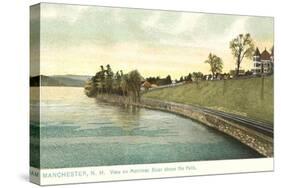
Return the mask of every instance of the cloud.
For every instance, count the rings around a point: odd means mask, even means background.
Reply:
[[[51,39],[45,43],[51,42],[51,45],[59,44],[76,45],[80,43],[99,43],[102,45],[113,45],[117,43],[127,41],[145,43],[149,45],[169,45],[188,46],[193,45],[202,46],[207,45],[207,42],[213,43],[214,41],[218,44],[229,40],[240,33],[250,32],[260,39],[270,39],[273,35],[273,24],[271,20],[258,17],[254,17],[211,14],[161,11],[142,10],[118,8],[81,6],[50,4],[43,4],[42,11],[43,34],[46,39]]]
[[[80,15],[87,11],[90,8],[87,6],[77,5],[75,6],[71,5],[59,4],[53,5],[55,4],[42,3],[41,6],[41,19],[44,20],[49,20],[53,21],[57,19],[59,19],[61,20],[72,24],[79,20]]]
[[[103,7],[48,4],[43,4],[41,22],[41,47],[43,60],[52,67],[46,72],[64,69],[60,66],[68,62],[71,62],[66,70],[74,70],[77,65],[83,61],[83,66],[77,69],[83,74],[83,67],[87,73],[86,66],[90,67],[91,72],[97,66],[104,62],[119,64],[121,67],[130,66],[130,68],[139,65],[141,70],[151,73],[154,71],[162,72],[165,76],[168,72],[169,67],[175,69],[175,74],[181,74],[188,71],[196,71],[196,67],[201,68],[206,66],[202,63],[207,56],[209,52],[213,52],[222,57],[227,65],[225,67],[229,68],[233,67],[232,57],[228,46],[231,39],[242,33],[250,32],[258,44],[269,44],[273,42],[273,19],[271,18],[195,13],[175,12]],[[160,66],[162,70],[158,70]]]
[[[200,22],[200,18],[202,17],[202,14],[190,13],[181,13],[181,14],[180,18],[176,21],[176,25],[173,31],[176,35],[188,32],[193,32],[194,29],[197,23]]]
[[[160,33],[165,34],[176,36],[178,36],[184,33],[191,32],[192,32],[196,24],[199,20],[201,16],[201,14],[191,13],[184,13],[176,12],[178,13],[173,12],[163,11],[157,11],[159,12],[154,12],[146,19],[142,21],[142,28],[145,30],[153,31],[155,32],[156,31]]]
[[[162,12],[153,12],[151,16],[148,17],[148,19],[142,21],[142,27],[145,29],[157,28],[157,25],[161,17]]]

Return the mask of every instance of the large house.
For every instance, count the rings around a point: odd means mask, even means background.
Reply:
[[[273,51],[274,53],[273,47],[271,53],[271,54],[265,49],[261,54],[258,48],[256,48],[256,50],[253,56],[253,67],[252,71],[254,75],[267,74],[272,74],[273,72],[274,55]]]

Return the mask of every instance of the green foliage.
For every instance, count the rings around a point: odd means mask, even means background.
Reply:
[[[272,76],[268,77],[265,77],[263,81],[261,78],[237,79],[218,81],[202,81],[198,84],[191,83],[176,87],[172,88],[167,88],[159,90],[153,90],[142,95],[142,97],[156,99],[181,103],[188,104],[197,105],[210,108],[245,116],[255,119],[268,121],[273,123],[273,77]]]
[[[107,70],[104,72],[106,73],[105,80],[105,88],[107,92],[107,93],[111,93],[113,89],[113,78],[114,74],[111,69],[110,65],[109,64],[105,67],[107,67]]]
[[[230,42],[229,46],[233,55],[236,60],[237,69],[236,70],[236,76],[240,75],[239,74],[240,65],[242,62],[244,58],[251,58],[254,52],[254,44],[253,39],[252,39],[250,34],[248,33],[246,34],[239,34],[237,37],[230,41]]]
[[[203,75],[204,77],[203,73],[199,72],[193,72],[192,75],[192,80],[196,82],[196,84],[199,80],[203,79]]]
[[[130,91],[133,98],[134,103],[135,102],[140,100],[140,90],[141,86],[142,78],[140,74],[137,70],[132,70],[134,71],[129,72],[128,77],[128,87],[129,93]]]
[[[146,82],[147,80],[150,84],[154,84],[159,86],[164,85],[168,85],[172,83],[172,80],[170,75],[169,75],[165,78],[160,78],[159,76],[155,77],[150,77],[146,78]]]
[[[210,70],[212,74],[213,78],[219,73],[221,73],[223,68],[223,63],[222,59],[214,54],[210,53],[207,60],[204,62],[210,65]]]
[[[132,101],[136,102],[140,100],[140,89],[143,79],[139,72],[136,70],[131,71],[127,74],[123,74],[123,70],[117,71],[115,75],[110,66],[111,65],[107,65],[105,70],[103,66],[100,66],[101,70],[94,75],[86,84],[85,87],[85,92],[87,96],[95,96],[98,94],[116,94],[125,96],[129,96],[134,100]]]

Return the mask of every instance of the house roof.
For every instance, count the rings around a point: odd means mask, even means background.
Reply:
[[[270,60],[270,56],[271,56],[269,52],[265,49],[261,54],[261,60]]]
[[[254,54],[254,56],[260,56],[261,55],[259,49],[257,47]]]

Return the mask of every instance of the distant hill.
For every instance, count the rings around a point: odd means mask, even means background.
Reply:
[[[30,86],[39,86],[39,77],[41,81],[41,86],[57,86],[74,87],[84,87],[85,81],[90,78],[91,78],[91,76],[75,75],[59,75],[49,76],[42,75],[38,76],[35,76],[30,78]]]
[[[39,86],[40,84],[40,79],[41,81],[41,86],[62,86],[64,85],[57,80],[52,78],[52,77],[42,75],[38,76],[40,75],[32,77],[30,79],[30,86]]]
[[[58,81],[58,82],[63,84],[63,86],[70,86],[79,87],[83,87],[85,85],[85,81],[81,80],[79,80],[67,77],[68,76],[53,76],[50,78],[52,78]]]
[[[72,79],[77,80],[85,81],[91,78],[93,76],[85,75],[73,75],[67,74],[69,75],[54,75],[51,77],[62,78],[68,78]]]

